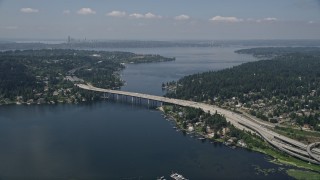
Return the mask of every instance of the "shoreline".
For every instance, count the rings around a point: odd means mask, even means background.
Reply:
[[[268,162],[282,166],[286,166],[287,170],[286,173],[290,176],[292,176],[288,173],[294,171],[299,171],[300,173],[299,175],[303,174],[304,171],[306,174],[313,173],[318,173],[320,177],[320,166],[314,165],[287,155],[283,154],[277,150],[269,146],[265,149],[263,149],[256,147],[251,147],[253,148],[248,147],[240,146],[237,144],[233,146],[235,146],[239,148],[241,148],[266,155],[269,157]],[[177,128],[178,129],[182,131],[189,132],[188,130],[183,128],[181,124],[179,124],[176,118],[169,114],[165,112],[163,107],[156,108],[163,113],[164,117],[167,116],[170,120],[174,121],[175,124]],[[202,133],[198,131],[194,130],[196,131],[190,132],[198,135],[206,140],[213,142],[221,143],[229,147],[233,147],[232,146],[225,144],[225,139],[220,138],[216,139],[210,138]],[[293,176],[291,177],[295,177],[297,176]]]
[[[233,146],[239,147],[268,155],[274,158],[275,159],[271,161],[274,163],[276,162],[285,165],[291,165],[295,167],[298,167],[319,172],[320,172],[320,166],[316,171],[314,168],[302,166],[291,161],[281,159],[282,153],[272,148],[268,148],[266,152],[266,150],[255,147],[252,148],[240,146],[237,143]],[[166,113],[165,112],[162,106],[159,107],[155,109],[161,111],[164,115],[169,117],[171,120],[175,122],[176,127],[183,131],[191,133],[194,133],[201,137],[206,139],[206,140],[223,143],[225,140],[220,138],[216,139],[211,138],[209,137],[205,134],[195,130],[193,131],[188,131],[188,129],[184,129],[181,124],[178,123],[176,118]],[[101,99],[97,100],[87,101],[74,102],[68,103],[69,102],[46,103],[36,104],[38,103],[33,103],[29,104],[25,102],[19,104],[15,102],[10,103],[6,104],[0,104],[0,106],[11,105],[16,105],[20,106],[21,105],[25,106],[38,105],[61,105],[66,104],[70,105],[74,104],[75,105],[80,104],[93,103],[101,101],[104,101]],[[305,163],[307,162],[301,161]]]
[[[308,173],[312,172],[317,173],[320,175],[320,167],[316,168],[315,169],[316,166],[294,158],[290,156],[287,156],[276,150],[271,147],[266,148],[268,149],[263,149],[256,147],[251,147],[253,148],[240,146],[238,144],[232,145],[234,146],[227,145],[224,143],[226,139],[219,138],[217,139],[211,138],[200,132],[196,130],[195,130],[191,132],[187,130],[189,129],[184,129],[181,124],[179,124],[177,120],[174,116],[170,114],[165,112],[163,106],[161,106],[155,109],[159,110],[164,115],[164,119],[168,119],[174,122],[176,127],[181,131],[183,131],[187,133],[189,132],[198,136],[197,139],[202,140],[207,140],[211,142],[215,142],[224,144],[229,147],[232,148],[233,146],[238,147],[240,147],[250,151],[256,152],[272,157],[267,161],[274,164],[276,164],[287,167],[287,170],[291,172],[295,170],[300,171],[300,175],[301,175],[301,171],[304,172]],[[101,99],[98,100],[88,101],[73,103],[58,103],[52,104],[48,103],[40,104],[36,104],[36,103],[28,105],[26,103],[18,104],[21,105],[25,106],[36,105],[54,105],[71,104],[69,105],[75,104],[96,103],[94,102],[104,101]],[[15,103],[11,103],[13,104],[4,104],[7,105],[19,105]],[[200,139],[200,138],[204,138],[205,139]]]

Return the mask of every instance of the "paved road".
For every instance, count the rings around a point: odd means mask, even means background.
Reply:
[[[243,130],[243,129],[259,135],[272,145],[280,150],[300,159],[317,164],[320,164],[320,150],[314,146],[307,145],[300,142],[281,135],[273,131],[258,123],[250,118],[216,106],[203,103],[164,97],[138,93],[122,91],[105,89],[95,87],[91,85],[81,84],[75,84],[80,88],[87,90],[105,93],[108,93],[146,99],[151,100],[173,104],[181,106],[188,107],[200,108],[206,112],[210,112],[212,115],[216,112],[225,116],[227,121],[234,125],[237,128]]]
[[[315,159],[319,161],[320,160],[320,156],[319,153],[316,152],[316,153],[313,151],[315,147],[320,145],[320,142],[314,142],[316,143],[312,143],[307,146],[307,151],[310,157],[313,157],[311,158]]]

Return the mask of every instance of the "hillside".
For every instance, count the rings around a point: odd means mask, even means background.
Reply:
[[[273,59],[246,63],[232,68],[214,72],[208,72],[187,76],[179,80],[177,83],[173,82],[169,83],[173,91],[168,92],[167,96],[176,98],[191,99],[197,101],[203,101],[227,107],[236,110],[247,112],[264,120],[276,123],[290,124],[297,128],[304,126],[308,129],[320,130],[319,106],[320,102],[319,94],[320,94],[320,48],[294,48],[298,51],[293,53],[293,48],[286,52],[282,52],[281,49],[273,48],[269,50],[256,48],[255,49],[243,50],[239,52],[249,52],[261,55],[266,55],[272,51]]]

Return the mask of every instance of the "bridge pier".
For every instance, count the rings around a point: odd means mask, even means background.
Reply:
[[[108,93],[103,93],[102,99],[103,98],[105,101],[107,99],[107,95],[106,94]]]
[[[163,106],[163,102],[162,101],[154,100],[153,99],[136,96],[126,95],[114,93],[106,92],[105,91],[101,97],[105,99],[112,100],[120,102],[124,102],[129,103],[140,105],[147,105],[149,109],[149,107],[153,107],[152,108],[159,106]]]

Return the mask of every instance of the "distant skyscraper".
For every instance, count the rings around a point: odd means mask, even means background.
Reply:
[[[68,35],[67,43],[70,43],[71,41],[71,37],[69,36]]]

